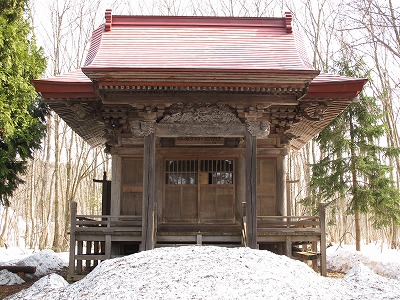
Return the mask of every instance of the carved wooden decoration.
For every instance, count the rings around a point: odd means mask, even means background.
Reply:
[[[209,103],[191,103],[185,104],[179,103],[171,106],[165,116],[159,123],[174,124],[239,124],[242,122],[240,120],[234,112],[233,108],[226,104],[222,103],[211,104]]]

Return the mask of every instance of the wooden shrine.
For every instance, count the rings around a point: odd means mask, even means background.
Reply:
[[[112,157],[112,165],[110,201],[100,216],[77,215],[76,203],[71,204],[71,261],[69,279],[79,279],[102,260],[156,247],[189,244],[207,244],[229,246],[248,246],[293,256],[293,247],[312,244],[316,252],[316,243],[320,243],[321,271],[325,275],[325,220],[323,207],[319,216],[291,216],[287,206],[285,158],[289,151],[299,149],[319,132],[355,99],[365,84],[365,80],[320,73],[309,64],[300,36],[292,32],[290,13],[281,18],[186,17],[147,16],[115,16],[107,9],[104,24],[94,31],[85,65],[81,69],[55,77],[35,80],[34,85],[44,101],[74,130],[92,146],[103,145]]]

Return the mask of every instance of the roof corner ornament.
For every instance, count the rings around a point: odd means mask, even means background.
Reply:
[[[106,9],[105,14],[105,29],[106,33],[107,31],[111,31],[112,23],[112,10],[110,9]]]
[[[320,103],[315,106],[314,113],[311,115],[309,115],[305,109],[303,109],[302,114],[307,120],[314,121],[322,121],[324,118],[324,112],[327,110],[328,106],[324,103]]]
[[[292,13],[290,12],[285,12],[285,17],[286,29],[286,33],[292,33]]]

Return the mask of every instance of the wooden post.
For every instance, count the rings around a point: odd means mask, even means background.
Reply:
[[[112,156],[112,172],[111,193],[111,213],[109,214],[116,216],[120,215],[121,190],[121,178],[122,160],[120,155],[114,154]]]
[[[286,185],[286,167],[285,156],[283,155],[277,157],[277,171],[276,178],[277,176],[276,183],[276,190],[277,200],[276,198],[277,204],[277,215],[282,216],[283,216],[287,215],[286,200],[286,192],[287,194]]]
[[[292,237],[289,235],[287,235],[285,241],[285,255],[289,257],[292,257]]]
[[[141,250],[149,250],[154,248],[155,224],[155,138],[154,131],[144,137],[144,148],[143,189],[142,221],[142,241]]]
[[[257,249],[257,225],[256,192],[256,171],[257,159],[256,157],[257,147],[256,143],[257,139],[250,132],[246,130],[246,138],[245,136],[246,144],[246,172],[246,202],[247,234],[247,244],[250,248]]]
[[[111,257],[111,247],[112,239],[110,234],[107,234],[105,237],[105,259],[110,259]]]
[[[76,273],[80,275],[83,274],[83,270],[82,267],[83,263],[82,259],[79,259],[77,260]],[[77,254],[78,256],[82,256],[83,252],[83,241],[77,241]]]
[[[320,250],[321,256],[320,260],[321,270],[321,275],[323,276],[327,276],[326,261],[326,233],[325,212],[325,203],[321,203],[320,202],[319,207],[320,227],[321,231]]]
[[[94,253],[91,252],[92,248],[92,241],[86,241],[86,255],[88,255],[88,256]],[[90,270],[91,264],[91,260],[86,260],[85,265],[87,270]]]
[[[70,222],[70,239],[69,260],[69,267],[68,278],[71,279],[74,277],[75,271],[75,252],[76,244],[75,237],[76,219],[77,209],[77,205],[76,201],[71,203]]]
[[[102,183],[102,215],[110,215],[111,195],[111,181],[108,181],[107,178],[107,173],[108,172],[104,171],[102,180],[94,179],[93,178],[93,182],[98,183]]]

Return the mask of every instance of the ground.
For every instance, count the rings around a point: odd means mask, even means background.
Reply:
[[[26,279],[26,283],[13,285],[0,285],[0,299],[4,299],[6,297],[19,292],[20,291],[28,288],[33,285],[36,281],[40,279],[42,276],[41,277],[37,277],[29,279]],[[56,271],[56,273],[60,275],[65,279],[67,279],[67,275],[68,269],[69,268],[65,267],[61,269]]]
[[[140,299],[230,299],[256,298],[261,299],[267,296],[274,299],[292,299],[307,298],[332,299],[364,299],[371,297],[375,299],[400,299],[400,251],[387,249],[374,245],[363,252],[354,251],[354,246],[336,246],[328,249],[327,257],[329,273],[327,278],[322,277],[303,263],[265,251],[242,248],[231,249],[219,247],[194,246],[173,248],[161,248],[107,261],[101,264],[84,279],[74,284],[68,284],[64,279],[67,271],[65,263],[61,268],[56,253],[50,251],[38,252],[25,259],[25,265],[37,264],[37,270],[43,274],[49,273],[48,266],[62,276],[52,275],[17,286],[0,287],[0,293],[4,297],[25,289],[19,295],[11,296],[10,300],[31,299]],[[0,262],[4,256],[0,255]],[[67,254],[63,261],[67,261]],[[34,286],[28,289],[34,282]]]

